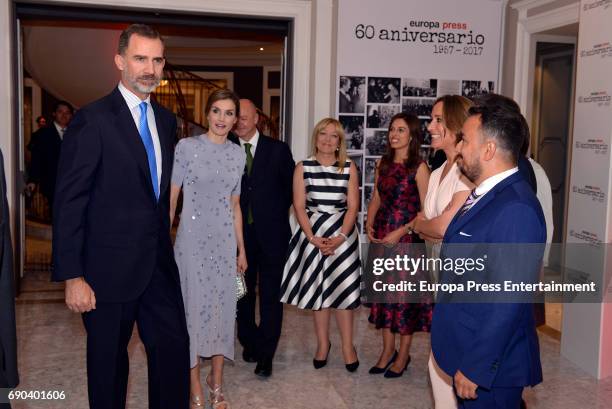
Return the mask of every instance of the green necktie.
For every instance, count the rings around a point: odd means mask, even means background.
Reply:
[[[251,174],[253,162],[253,156],[251,150],[252,145],[249,143],[245,143],[244,146],[246,154],[246,161],[247,173],[250,177]]]
[[[253,156],[251,150],[252,145],[249,143],[245,143],[244,146],[246,154],[246,161],[247,175],[250,176],[251,174],[253,163]],[[249,205],[247,219],[247,224],[252,224],[254,220],[253,221],[252,209],[250,203]]]

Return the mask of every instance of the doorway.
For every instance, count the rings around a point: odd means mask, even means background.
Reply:
[[[18,141],[20,171],[27,176],[30,160],[28,146],[37,114],[49,115],[48,105],[40,103],[47,95],[49,100],[65,99],[79,107],[108,93],[116,83],[111,59],[100,62],[89,61],[89,68],[98,65],[110,73],[110,81],[105,90],[87,93],[87,89],[75,90],[81,65],[87,63],[81,58],[62,55],[58,60],[68,61],[67,65],[43,63],[50,44],[73,44],[83,37],[100,40],[90,46],[98,56],[108,54],[112,56],[119,31],[135,20],[155,26],[167,40],[167,59],[175,71],[185,73],[180,81],[191,86],[202,78],[207,84],[214,83],[218,86],[232,86],[242,96],[252,99],[261,108],[264,101],[262,80],[264,71],[270,66],[283,71],[282,79],[291,78],[291,59],[286,44],[291,44],[292,20],[232,17],[214,17],[193,13],[188,15],[136,10],[100,9],[16,3],[17,24],[16,47],[20,56],[18,71],[22,73],[24,79],[16,84],[22,118]],[[63,299],[63,286],[49,283],[51,263],[51,227],[48,206],[38,194],[34,200],[27,198],[24,190],[18,199],[18,221],[21,232],[20,245],[20,284],[18,291],[20,301]],[[185,120],[196,122],[198,116],[197,107],[203,104],[201,87],[186,90],[184,105],[190,111]],[[287,83],[282,83],[278,93],[279,103],[267,109],[283,106],[290,107],[290,88]],[[272,114],[281,118],[280,129],[290,129],[291,117],[275,110]],[[86,74],[100,83],[102,78],[83,68]],[[63,49],[54,54],[79,51],[78,47],[71,46],[72,50]],[[181,105],[171,99],[168,109]],[[166,98],[161,89],[164,85],[160,86],[159,98]],[[174,109],[179,117],[183,114]]]
[[[533,99],[531,155],[543,168],[550,182],[552,197],[552,223],[554,227],[551,243],[563,243],[566,236],[566,223],[569,177],[569,166],[571,158],[571,149],[575,77],[575,37],[563,38],[564,42],[550,41],[538,41],[536,35],[536,46]],[[563,305],[558,303],[547,303],[545,307],[546,325],[557,333],[561,333]],[[545,271],[556,272],[563,261],[562,246],[553,245],[545,255]]]

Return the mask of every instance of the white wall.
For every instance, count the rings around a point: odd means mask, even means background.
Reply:
[[[13,169],[17,167],[15,163],[13,152],[14,147],[13,140],[16,139],[15,132],[15,125],[13,116],[16,97],[13,92],[13,66],[14,64],[11,33],[12,33],[12,14],[10,2],[6,1],[1,3],[0,10],[0,51],[1,55],[10,56],[9,58],[3,58],[0,62],[0,124],[2,124],[3,132],[0,136],[0,148],[4,156],[4,161],[7,183],[7,194],[11,211],[11,216],[14,220],[14,209],[13,209],[15,185],[13,180],[15,173]]]

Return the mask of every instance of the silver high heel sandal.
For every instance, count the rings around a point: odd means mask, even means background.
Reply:
[[[191,398],[191,404],[192,408],[204,408],[204,404],[201,397],[197,395],[192,395]]]
[[[209,392],[209,401],[213,409],[231,409],[229,402],[225,400],[222,389],[222,385],[214,385],[211,387],[208,380],[210,376],[206,376],[206,384],[208,388]]]

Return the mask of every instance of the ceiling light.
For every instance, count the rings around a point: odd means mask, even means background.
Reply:
[[[259,49],[260,51],[264,51],[264,47],[260,47]]]

